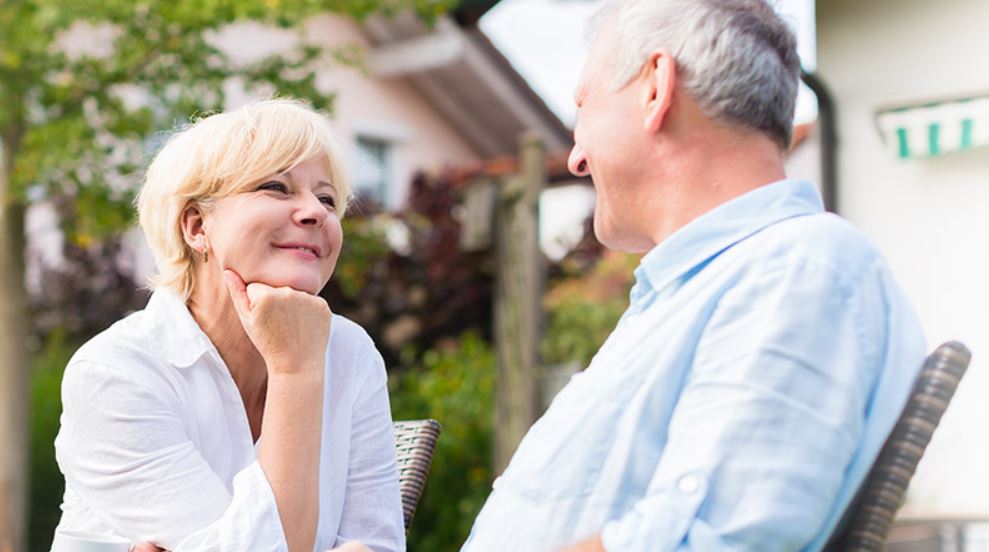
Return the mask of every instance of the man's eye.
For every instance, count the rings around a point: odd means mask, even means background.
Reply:
[[[319,198],[320,202],[329,207],[335,208],[335,200],[333,196],[329,195],[320,195]]]
[[[288,193],[288,187],[284,183],[276,181],[271,181],[263,184],[259,186],[258,190],[265,190],[274,191],[282,193]]]

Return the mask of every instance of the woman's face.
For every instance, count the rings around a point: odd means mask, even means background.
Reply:
[[[244,191],[220,199],[204,217],[203,227],[209,248],[209,263],[236,272],[246,283],[259,282],[275,287],[288,287],[313,294],[318,293],[332,275],[342,243],[342,230],[336,207],[338,200],[331,180],[328,162],[320,157],[302,162],[285,172],[260,179]]]

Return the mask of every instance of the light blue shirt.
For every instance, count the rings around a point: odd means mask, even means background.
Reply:
[[[824,545],[860,485],[906,401],[926,349],[918,318],[876,249],[842,218],[824,212],[817,189],[809,182],[785,180],[756,189],[693,220],[649,252],[638,266],[629,308],[586,370],[574,376],[524,438],[478,517],[463,550],[472,552],[557,550],[600,533],[607,551],[818,550]]]

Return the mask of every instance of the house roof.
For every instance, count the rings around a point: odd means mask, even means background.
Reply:
[[[451,17],[441,17],[432,29],[413,14],[407,13],[393,18],[373,17],[364,23],[364,30],[374,48],[367,57],[369,69],[378,77],[405,79],[414,88],[463,135],[465,140],[484,158],[515,154],[522,131],[535,130],[549,152],[569,150],[572,145],[572,133],[546,105],[476,25],[477,18],[497,2],[489,0],[476,0],[465,4]]]

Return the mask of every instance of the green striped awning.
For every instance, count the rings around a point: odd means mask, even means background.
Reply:
[[[884,143],[901,159],[930,157],[989,145],[989,95],[985,96],[883,109],[877,111],[876,118]]]

